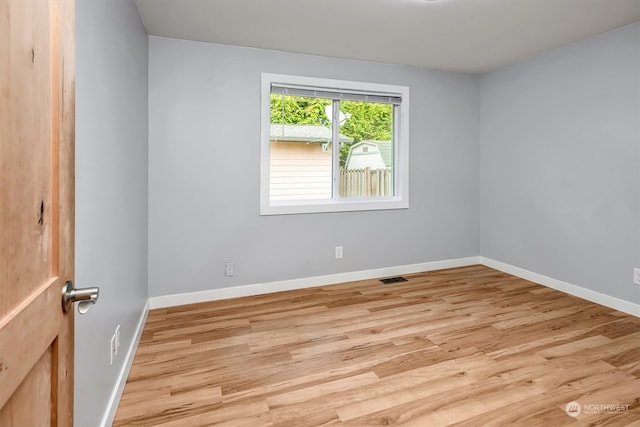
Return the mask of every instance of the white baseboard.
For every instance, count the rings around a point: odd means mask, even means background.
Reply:
[[[117,378],[116,383],[111,395],[106,409],[99,427],[108,427],[112,426],[121,397],[135,356],[148,314],[150,305],[148,299],[142,312],[131,342],[129,347],[122,367]]]
[[[479,263],[486,266],[542,285],[607,307],[638,317],[640,317],[640,305],[597,292],[586,288],[575,285],[533,272],[522,268],[484,257],[479,257]]]
[[[351,272],[265,283],[240,286],[203,291],[159,296],[149,298],[150,309],[160,308],[194,303],[248,296],[327,285],[346,282],[429,271],[479,264],[479,257],[468,257],[455,259],[414,264]]]
[[[149,297],[149,309],[159,308],[225,299],[263,294],[361,280],[459,267],[480,264],[563,292],[640,318],[640,305],[546,276],[489,258],[479,256],[406,265],[312,277],[224,288],[195,292]]]

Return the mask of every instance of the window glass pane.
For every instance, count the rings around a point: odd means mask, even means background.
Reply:
[[[339,193],[342,198],[358,197],[359,198],[393,196],[394,152],[394,106],[386,103],[363,102],[357,101],[340,101],[340,133],[351,138],[353,142],[341,143],[340,152]]]
[[[302,200],[319,200],[332,198],[333,146],[330,122],[326,115],[326,107],[331,104],[331,100],[321,98],[285,95],[271,93],[270,147],[270,183],[269,196],[271,201]]]

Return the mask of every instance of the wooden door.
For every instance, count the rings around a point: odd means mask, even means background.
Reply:
[[[73,421],[73,311],[64,315],[61,306],[61,290],[66,281],[72,279],[73,271],[74,215],[74,19],[73,0],[0,0],[0,426],[71,426]]]

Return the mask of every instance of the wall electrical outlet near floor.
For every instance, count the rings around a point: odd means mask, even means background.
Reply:
[[[120,348],[120,325],[117,325],[115,332],[115,356],[117,356]]]
[[[229,263],[225,263],[225,276],[233,276],[234,274],[234,263],[232,262],[227,262]]]
[[[633,280],[634,284],[639,285],[640,285],[640,268],[634,268],[633,275]]]
[[[113,362],[116,356],[117,349],[116,348],[116,336],[115,334],[111,337],[110,344],[110,365],[113,365]]]

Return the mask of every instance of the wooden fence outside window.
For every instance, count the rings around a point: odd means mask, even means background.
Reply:
[[[361,197],[392,196],[392,173],[390,168],[384,169],[350,169],[340,168],[339,185],[339,192],[341,197]]]

